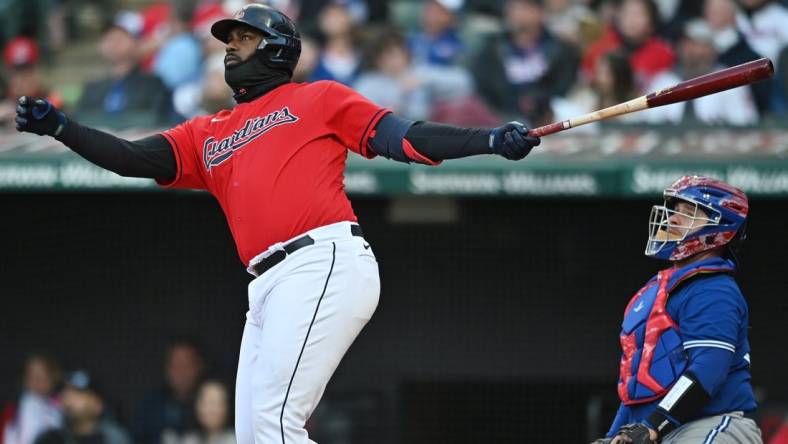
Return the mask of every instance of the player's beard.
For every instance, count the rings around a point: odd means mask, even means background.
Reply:
[[[253,55],[249,59],[225,68],[225,80],[234,92],[234,98],[237,103],[249,102],[283,84],[290,82],[291,78],[291,74],[284,70],[280,70],[269,68],[259,56]]]

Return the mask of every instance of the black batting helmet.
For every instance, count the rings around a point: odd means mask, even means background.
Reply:
[[[212,35],[226,44],[229,40],[230,31],[236,26],[241,24],[249,26],[258,30],[264,34],[263,40],[258,48],[258,55],[261,55],[265,64],[272,68],[283,68],[292,73],[298,61],[301,50],[300,35],[293,21],[283,13],[269,6],[261,4],[249,4],[236,13],[233,18],[220,20],[213,24],[211,28]]]

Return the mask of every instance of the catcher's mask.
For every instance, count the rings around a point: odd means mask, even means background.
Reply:
[[[649,221],[649,235],[645,252],[647,256],[665,260],[677,261],[707,250],[728,244],[735,239],[739,241],[743,240],[749,206],[747,197],[741,190],[719,180],[697,176],[684,176],[673,183],[664,192],[664,204],[653,206]],[[682,206],[683,211],[679,210],[678,202],[686,202],[689,206]],[[683,218],[671,218],[676,214],[681,214]],[[678,224],[675,220],[684,220],[686,224]]]

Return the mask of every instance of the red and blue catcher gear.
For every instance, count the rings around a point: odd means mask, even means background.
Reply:
[[[664,192],[665,201],[663,205],[655,205],[652,209],[649,224],[649,235],[645,255],[660,259],[674,261],[680,260],[710,249],[727,244],[736,238],[743,239],[746,220],[749,206],[747,197],[741,190],[719,180],[697,176],[684,176],[673,183]],[[694,205],[694,211],[690,214],[683,214],[691,220],[700,220],[702,224],[699,229],[675,225],[670,218],[676,211],[676,204],[679,200]]]
[[[750,348],[748,338],[749,319],[747,304],[732,274],[736,267],[734,261],[717,256],[684,266],[663,271],[649,281],[628,304],[622,329],[622,344],[634,340],[630,351],[622,354],[621,405],[607,435],[612,437],[622,425],[645,422],[656,429],[660,424],[652,419],[657,410],[676,426],[698,418],[734,411],[753,411],[757,406],[750,382]],[[694,392],[675,401],[674,392],[680,384],[676,381],[686,377],[696,381],[705,394]],[[646,344],[647,333],[661,324],[670,326],[660,334],[651,334],[650,344]],[[653,390],[640,382],[650,379],[646,374],[657,383]],[[648,365],[643,353],[648,347],[653,351]],[[663,297],[658,300],[661,279],[665,281]],[[649,318],[664,320],[649,324]],[[676,344],[675,332],[680,339],[680,344]]]
[[[667,304],[671,291],[683,282],[700,274],[729,273],[735,269],[732,263],[724,262],[717,264],[710,264],[704,261],[679,268],[671,268],[661,271],[644,286],[631,300],[625,310],[620,339],[622,350],[618,388],[619,397],[625,405],[646,403],[663,397],[688,366],[688,361],[679,332],[679,327],[667,311]]]

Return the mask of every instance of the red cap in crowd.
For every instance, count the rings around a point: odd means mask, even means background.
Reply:
[[[40,57],[39,50],[35,41],[28,37],[21,36],[15,38],[10,41],[4,50],[3,56],[4,62],[8,67],[15,68],[23,66],[38,64]]]
[[[192,30],[200,39],[211,35],[210,30],[211,26],[217,21],[226,18],[232,17],[232,13],[226,12],[221,4],[207,4],[204,6],[200,6],[195,11],[191,22]]]

